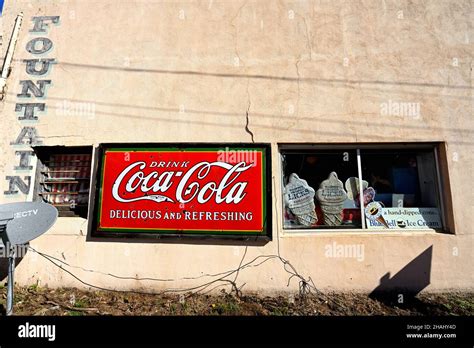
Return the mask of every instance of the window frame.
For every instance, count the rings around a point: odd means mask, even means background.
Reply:
[[[281,214],[278,218],[282,226],[282,231],[284,236],[288,236],[306,234],[313,235],[329,233],[346,234],[352,233],[375,234],[401,234],[406,235],[412,232],[417,233],[440,233],[455,234],[453,219],[453,215],[450,184],[447,165],[446,142],[405,142],[401,143],[387,142],[381,142],[379,143],[295,143],[277,143],[277,152],[279,157],[280,189],[279,194]],[[309,227],[287,228],[284,221],[285,203],[283,199],[283,195],[285,187],[284,182],[284,178],[283,155],[288,151],[350,150],[357,151],[358,173],[360,177],[361,168],[359,168],[359,161],[363,162],[363,154],[359,152],[368,149],[393,150],[414,150],[427,149],[432,151],[434,157],[435,181],[435,187],[437,191],[437,196],[438,206],[442,228],[438,229],[429,228],[425,229],[412,229],[404,231],[396,229],[391,230],[383,229],[372,229],[364,228],[365,224],[365,218],[362,218],[363,222],[361,227],[337,228],[326,227],[320,228]]]
[[[61,146],[45,146],[41,145],[32,147],[37,159],[33,192],[33,201],[44,201],[41,195],[42,172],[47,166],[44,162],[49,160],[52,155],[65,155],[86,154],[90,154],[91,158],[90,160],[89,183],[87,203],[79,212],[74,212],[74,208],[64,209],[58,209],[58,217],[80,217],[86,219],[88,218],[89,205],[91,204],[90,197],[93,169],[93,145]]]

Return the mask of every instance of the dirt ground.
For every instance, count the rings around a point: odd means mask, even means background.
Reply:
[[[256,315],[447,315],[474,315],[474,293],[453,293],[421,294],[414,298],[404,297],[404,303],[398,303],[400,299],[397,294],[383,296],[376,299],[369,298],[367,294],[347,293],[328,293],[312,294],[302,297],[292,294],[270,297],[247,294],[238,297],[224,292],[212,295],[194,294],[170,295],[144,294],[104,291],[87,291],[69,288],[51,289],[33,286],[29,287],[16,287],[15,293],[14,315],[51,315],[70,316],[93,315]],[[6,287],[1,287],[0,292],[0,309],[5,315]]]

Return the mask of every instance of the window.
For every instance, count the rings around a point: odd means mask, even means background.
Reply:
[[[435,146],[427,144],[407,145],[381,145],[340,145],[328,146],[286,145],[279,147],[282,158],[283,180],[284,228],[289,229],[395,229],[400,230],[443,229],[442,204]]]
[[[40,200],[53,205],[57,208],[60,216],[78,216],[86,218],[88,206],[91,169],[92,147],[62,147],[35,147],[35,151],[38,157],[38,162],[35,189],[35,199]]]

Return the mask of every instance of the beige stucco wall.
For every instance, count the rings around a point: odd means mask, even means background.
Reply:
[[[248,248],[246,261],[260,255],[276,254],[279,241],[281,255],[290,261],[301,274],[312,279],[320,289],[371,291],[386,273],[393,275],[432,245],[431,284],[425,289],[433,291],[474,288],[473,236],[474,191],[472,178],[474,157],[473,78],[473,5],[471,1],[415,2],[405,1],[180,1],[175,3],[152,1],[6,1],[4,11],[4,38],[10,32],[16,15],[23,10],[24,19],[0,122],[0,191],[7,190],[6,175],[18,174],[12,168],[19,161],[10,142],[16,138],[22,126],[14,110],[21,79],[31,79],[20,60],[33,57],[25,49],[26,43],[33,38],[31,17],[36,15],[60,15],[60,25],[50,25],[47,35],[55,45],[43,57],[58,59],[48,77],[53,81],[45,98],[47,109],[34,124],[45,145],[96,145],[102,142],[251,142],[251,136],[245,129],[247,111],[255,141],[273,143],[274,240],[264,246]],[[447,145],[447,159],[453,202],[455,235],[426,232],[395,233],[355,232],[292,234],[281,230],[281,181],[277,143],[395,142],[444,141]],[[237,267],[244,253],[245,246],[151,243],[110,243],[86,242],[87,221],[79,218],[60,218],[52,230],[31,243],[34,248],[88,269],[128,276],[163,278],[181,278],[221,272]],[[287,289],[288,275],[276,258],[260,266],[243,270],[239,275],[238,285],[246,284],[244,290],[270,291],[295,290],[298,284],[295,278]],[[17,268],[16,281],[22,284],[36,283],[52,286],[84,286],[34,253],[29,253]],[[125,281],[99,274],[70,269],[88,283],[110,288],[145,288],[152,290],[200,285],[204,279],[171,282]],[[325,245],[332,244],[364,244],[364,260],[325,257]],[[420,103],[420,118],[381,115],[381,105],[390,101]],[[92,103],[95,115],[70,116],[59,115],[57,111],[63,101]],[[0,203],[25,200],[25,195],[12,197],[1,194]]]

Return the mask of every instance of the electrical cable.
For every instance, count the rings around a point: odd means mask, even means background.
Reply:
[[[202,294],[208,293],[216,288],[224,286],[230,283],[233,289],[238,289],[235,284],[236,277],[234,281],[226,278],[246,268],[252,267],[256,267],[272,259],[278,259],[283,263],[285,271],[291,275],[288,281],[287,287],[292,278],[296,277],[300,278],[300,284],[299,289],[302,296],[307,295],[313,291],[333,302],[337,305],[343,307],[336,301],[328,297],[317,289],[311,279],[307,281],[296,271],[289,261],[277,255],[261,255],[244,264],[243,263],[244,256],[238,268],[218,273],[223,276],[208,282],[193,287],[185,288],[168,289],[158,292],[150,292],[134,290],[122,290],[98,286],[85,281],[72,272],[63,267],[63,264],[69,267],[78,267],[70,265],[59,259],[39,251],[30,246],[29,249],[44,258],[57,267],[68,274],[81,283],[89,287],[104,291],[109,291],[121,293],[130,293],[148,295],[158,295],[168,293],[191,293],[189,296],[200,293],[214,284],[221,282],[226,284],[219,284]],[[90,272],[104,274],[121,279],[138,279],[133,277],[123,277],[114,275],[110,273],[99,272],[92,270],[87,270]],[[177,281],[174,279],[166,279],[148,278],[141,278],[151,281]],[[203,275],[196,277],[186,277],[180,279],[199,279]],[[254,263],[263,257],[264,260],[255,264]],[[55,260],[61,264],[56,263]],[[289,266],[291,269],[286,268]]]
[[[279,226],[277,221],[277,254],[260,255],[245,263],[244,262],[248,250],[248,246],[245,247],[244,253],[237,268],[213,274],[205,274],[194,277],[187,277],[172,279],[168,278],[164,279],[148,277],[135,277],[121,276],[109,273],[84,268],[84,267],[72,265],[60,259],[37,250],[28,245],[28,249],[38,254],[60,269],[64,271],[81,283],[89,287],[104,291],[109,291],[125,293],[132,293],[150,295],[154,294],[177,293],[188,293],[195,294],[200,293],[216,283],[221,283],[202,293],[204,294],[208,293],[219,287],[225,286],[227,283],[231,285],[237,296],[241,296],[241,290],[245,283],[239,288],[236,283],[240,272],[246,268],[257,267],[270,260],[277,259],[283,264],[284,271],[290,275],[287,282],[287,287],[289,287],[291,280],[295,277],[299,279],[299,294],[304,298],[307,294],[315,293],[326,298],[342,308],[345,308],[337,301],[327,296],[318,289],[311,278],[305,279],[288,260],[282,257],[280,250]],[[157,293],[134,290],[123,290],[107,288],[88,283],[75,274],[64,267],[64,265],[68,267],[80,269],[86,272],[96,273],[123,280],[134,280],[162,282],[175,282],[181,280],[195,280],[206,277],[217,278],[196,286],[185,288],[174,288],[166,289]],[[235,273],[234,280],[226,279]],[[272,177],[275,190],[275,177]],[[275,205],[277,205],[277,199],[275,199]],[[263,261],[257,261],[263,258]]]

